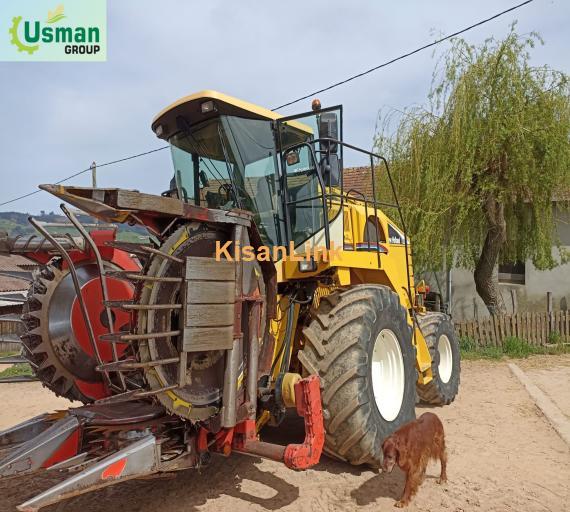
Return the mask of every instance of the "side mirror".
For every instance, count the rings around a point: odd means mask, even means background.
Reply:
[[[201,184],[203,188],[207,188],[210,186],[208,178],[205,172],[203,170],[199,172],[199,179]]]
[[[338,139],[338,118],[336,112],[326,112],[319,115],[318,127],[319,131],[319,138],[325,138]],[[331,153],[337,153],[338,149],[338,144],[324,141],[320,143],[324,150],[329,149]]]

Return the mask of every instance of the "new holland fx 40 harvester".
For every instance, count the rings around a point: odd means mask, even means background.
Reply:
[[[44,414],[0,433],[0,478],[47,469],[70,473],[61,483],[21,504],[20,510],[33,510],[77,494],[132,478],[206,465],[212,453],[228,456],[234,451],[278,460],[295,470],[315,465],[323,452],[349,463],[378,467],[382,461],[381,442],[395,429],[414,418],[416,399],[432,404],[449,404],[458,392],[460,366],[458,344],[450,318],[442,312],[428,311],[425,285],[414,285],[411,251],[386,159],[342,142],[342,107],[321,109],[316,101],[311,112],[288,117],[216,92],[206,91],[181,99],[159,113],[152,123],[153,132],[171,146],[174,171],[169,190],[157,196],[133,190],[42,185],[43,189],[106,223],[87,229],[64,204],[61,208],[82,236],[55,235],[30,217],[40,237],[4,237],[0,242],[3,252],[20,253],[42,264],[33,276],[21,319],[23,354],[43,384],[57,394],[85,404],[67,411]],[[305,442],[283,446],[266,442],[259,434],[265,426],[279,427],[289,408],[304,418]],[[371,163],[366,175],[372,195],[345,188],[342,162],[347,151],[359,152]],[[119,242],[108,222],[144,225],[150,235],[150,244]],[[393,202],[379,202],[379,183],[387,183]],[[397,222],[385,215],[388,208],[397,213]]]

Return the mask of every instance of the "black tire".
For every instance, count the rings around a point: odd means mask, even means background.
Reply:
[[[303,331],[304,348],[298,353],[299,360],[308,374],[318,374],[321,379],[322,398],[326,432],[325,451],[331,455],[356,465],[365,464],[378,468],[382,461],[381,445],[384,439],[402,425],[415,418],[416,381],[415,350],[412,344],[412,332],[407,320],[406,311],[401,305],[397,294],[387,287],[378,285],[358,285],[323,298],[311,322]],[[395,334],[402,355],[404,379],[403,398],[397,415],[389,422],[383,417],[375,401],[372,382],[372,355],[377,337],[384,328]]]
[[[433,379],[425,385],[417,385],[418,396],[422,402],[433,405],[448,405],[454,400],[459,390],[460,378],[460,356],[459,343],[450,317],[442,313],[428,313],[423,316],[418,316],[418,322],[427,344],[432,360],[432,371]],[[451,350],[452,361],[451,374],[445,383],[440,374],[440,355],[439,344],[443,336],[447,337]]]

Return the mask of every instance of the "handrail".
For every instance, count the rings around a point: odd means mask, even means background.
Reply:
[[[283,159],[286,152],[305,146],[309,147],[314,160],[316,162],[315,153],[313,147],[316,144],[325,142],[340,145],[341,149],[345,147],[353,150],[359,153],[370,156],[373,193],[374,198],[372,202],[374,206],[375,216],[377,219],[377,209],[379,202],[376,201],[375,186],[375,170],[373,161],[374,157],[383,163],[386,171],[395,203],[393,207],[397,208],[402,230],[404,234],[405,257],[406,263],[407,292],[410,302],[410,309],[413,305],[411,298],[411,284],[409,266],[409,248],[407,230],[402,211],[398,198],[387,160],[383,156],[334,138],[323,137],[314,139],[308,142],[297,143],[288,146],[281,149]],[[328,247],[329,234],[328,229],[328,219],[325,214],[326,225],[325,226],[325,235]],[[326,203],[326,196],[324,186],[322,198],[324,206]],[[320,182],[322,183],[322,177],[318,168],[317,173]],[[380,257],[378,252],[378,259]],[[376,223],[376,229],[378,228]]]

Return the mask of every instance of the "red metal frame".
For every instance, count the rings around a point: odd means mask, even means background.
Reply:
[[[79,453],[81,441],[81,433],[82,435],[81,427],[78,427],[57,449],[53,454],[43,462],[41,468],[48,468],[60,462],[62,462],[73,457]]]
[[[304,417],[305,427],[305,441],[301,444],[291,444],[286,447],[284,457],[284,461],[287,466],[292,469],[305,469],[318,463],[323,449],[325,437],[324,425],[320,392],[320,380],[317,376],[313,375],[307,378],[302,380],[295,384],[295,393],[297,413]]]
[[[296,408],[298,414],[304,418],[305,428],[305,439],[303,443],[284,446],[260,441],[257,433],[256,420],[248,419],[237,424],[234,428],[222,429],[215,434],[209,433],[207,429],[201,428],[198,435],[197,448],[199,453],[204,453],[210,450],[229,456],[232,450],[239,452],[252,454],[278,461],[284,462],[290,469],[303,470],[313,466],[319,462],[324,445],[325,435],[320,389],[320,380],[318,376],[313,375],[299,381],[295,386]],[[211,440],[207,441],[209,435]]]

